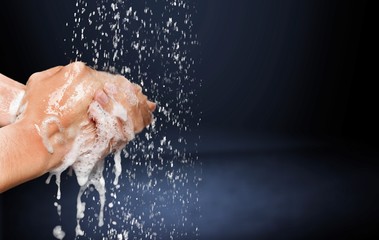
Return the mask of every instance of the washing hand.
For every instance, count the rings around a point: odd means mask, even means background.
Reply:
[[[86,137],[86,146],[93,145],[100,133],[98,124],[105,113],[117,117],[113,127],[120,133],[116,138],[110,139],[108,146],[102,153],[102,157],[131,140],[135,133],[139,132],[152,121],[152,112],[155,108],[155,104],[151,102],[143,95],[140,87],[131,83],[123,77],[93,70],[82,63],[76,62],[63,67],[57,67],[41,72],[33,74],[26,85],[25,94],[15,122],[1,129],[0,134],[0,140],[5,142],[10,138],[19,140],[18,147],[12,147],[9,143],[4,145],[7,150],[0,158],[0,175],[1,181],[0,192],[30,179],[37,177],[62,165],[65,156],[72,148],[77,136],[83,133]],[[13,159],[5,157],[10,155]]]

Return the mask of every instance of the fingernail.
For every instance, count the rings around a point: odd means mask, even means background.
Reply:
[[[102,105],[104,105],[108,103],[109,102],[109,98],[108,97],[104,92],[105,91],[100,90],[102,91],[97,92],[96,96],[96,100]]]
[[[148,106],[150,111],[153,112],[155,111],[156,107],[156,103],[149,101],[147,101]]]

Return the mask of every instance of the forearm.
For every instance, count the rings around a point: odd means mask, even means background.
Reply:
[[[48,171],[48,161],[49,155],[44,147],[36,129],[30,124],[26,124],[22,122],[18,122],[4,127],[0,129],[0,144],[1,148],[0,155],[0,192],[3,192],[13,187],[32,179],[39,177]]]
[[[15,119],[20,103],[25,92],[25,87],[24,85],[5,76],[0,73],[0,127],[5,126],[13,122]]]

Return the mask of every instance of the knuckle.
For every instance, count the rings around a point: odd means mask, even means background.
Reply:
[[[76,77],[82,77],[88,74],[89,73],[90,69],[85,63],[78,61],[77,62],[73,62],[65,66],[64,69],[67,73]]]
[[[34,85],[37,81],[38,83],[38,79],[40,79],[40,74],[41,76],[40,72],[35,72],[37,73],[33,73],[29,78],[27,82],[27,86],[29,86]]]

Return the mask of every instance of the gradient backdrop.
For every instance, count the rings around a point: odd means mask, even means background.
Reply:
[[[376,113],[378,108],[377,82],[378,78],[377,43],[374,7],[370,1],[294,0],[279,1],[271,0],[197,0],[197,11],[194,22],[201,46],[198,55],[202,60],[196,73],[203,83],[194,101],[197,108],[197,118],[202,118],[201,125],[189,139],[200,136],[199,157],[202,162],[203,180],[199,188],[201,211],[200,225],[201,239],[339,239],[372,239],[379,236],[379,210],[378,117]],[[73,12],[73,1],[40,0],[36,1],[8,1],[0,6],[0,72],[24,83],[32,73],[57,65],[67,64],[70,60],[63,54],[66,50],[62,40],[70,35],[64,25]],[[0,195],[0,239],[39,239],[52,238],[51,227],[44,225],[46,221],[41,213],[41,201],[51,204],[45,195],[54,187],[43,185],[44,178],[23,185]]]

